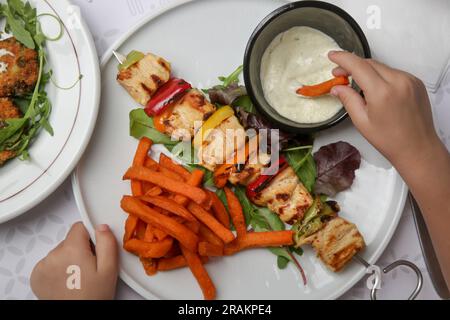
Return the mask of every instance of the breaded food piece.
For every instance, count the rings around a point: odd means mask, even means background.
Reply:
[[[197,154],[200,161],[200,165],[213,172],[217,165],[223,164],[234,155],[235,150],[242,148],[245,144],[246,138],[246,133],[236,116],[233,115],[224,121],[216,128],[210,132],[208,136],[204,139],[203,143]]]
[[[15,106],[11,99],[7,98],[0,98],[0,129],[1,127],[1,121],[8,119],[18,118],[22,117],[19,108]],[[4,151],[0,151],[0,166],[1,166],[7,161],[15,157],[16,153],[13,151],[6,150]]]
[[[170,117],[164,121],[165,133],[177,139],[190,140],[194,137],[195,123],[198,122],[202,122],[206,120],[216,111],[216,107],[207,100],[203,93],[196,89],[191,89],[179,100],[174,104],[172,113]]]
[[[3,120],[16,118],[20,118],[21,116],[19,108],[15,106],[12,100],[8,98],[0,98],[0,120]]]
[[[302,219],[304,215],[313,202],[313,198],[301,182],[293,169],[289,166],[278,174],[269,185],[255,196],[252,200],[256,205],[264,207],[266,206],[272,211],[279,215],[280,219],[286,223],[293,224]]]
[[[342,218],[338,217],[328,222],[323,229],[322,229],[308,238],[313,247],[316,251],[318,256],[327,267],[334,272],[340,271],[352,258],[356,254],[366,246],[363,238],[355,225]]]
[[[32,92],[36,84],[38,77],[39,69],[37,52],[35,50],[27,48],[19,42],[13,37],[0,41],[0,97],[20,96]]]
[[[144,58],[128,68],[120,71],[117,76],[117,80],[128,92],[135,101],[142,105],[146,105],[157,90],[170,79],[171,70],[171,66],[169,62],[162,58],[153,54],[148,53]]]
[[[5,162],[16,157],[16,153],[13,151],[6,150],[4,151],[0,151],[0,166],[4,165]]]

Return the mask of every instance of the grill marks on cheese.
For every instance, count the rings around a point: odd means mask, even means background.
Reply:
[[[164,121],[164,124],[166,129],[165,133],[178,139],[189,140],[194,136],[195,124],[197,122],[202,122],[206,120],[216,111],[216,107],[209,102],[203,94],[203,93],[196,89],[193,89],[188,92],[179,100],[175,103],[170,117]]]
[[[302,219],[305,213],[313,202],[313,198],[300,181],[297,175],[291,167],[288,167],[280,172],[267,187],[257,194],[254,200],[255,204],[262,206],[266,206],[271,210],[279,215],[282,221],[292,224]]]
[[[128,92],[135,101],[142,105],[146,105],[157,90],[170,79],[171,67],[170,63],[162,58],[153,54],[149,53],[146,56],[135,64],[126,69],[122,70],[118,73],[117,80]]]
[[[328,222],[323,229],[314,234],[307,239],[305,243],[311,243],[318,256],[327,267],[334,272],[340,271],[352,258],[356,254],[366,246],[363,238],[355,225],[342,218],[338,217]]]
[[[263,171],[270,163],[270,156],[262,151],[258,152],[257,147],[252,147],[256,150],[251,150],[249,155],[248,160],[243,169],[239,172],[233,172],[229,178],[229,182],[235,185],[239,184],[245,186],[246,186],[255,180],[261,175]],[[256,146],[256,140],[259,139],[257,135],[256,137],[251,138],[249,142],[249,146]]]

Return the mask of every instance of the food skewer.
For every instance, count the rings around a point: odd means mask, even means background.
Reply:
[[[348,78],[346,77],[339,77],[315,86],[304,86],[297,91],[299,95],[304,95],[307,97],[317,97],[329,93],[332,87],[336,85],[344,85],[349,83]],[[417,284],[412,294],[410,295],[409,300],[414,300],[422,289],[423,281],[422,275],[420,269],[414,264],[408,261],[403,260],[399,260],[394,262],[382,270],[385,274],[400,266],[404,266],[413,270],[417,276]],[[377,292],[380,287],[378,286],[381,282],[381,271],[379,267],[369,263],[357,253],[352,256],[352,258],[367,269],[367,273],[371,273],[375,277],[372,288],[368,288],[371,290],[370,296],[372,300],[377,300]],[[123,55],[116,51],[112,51],[113,55],[120,64],[123,64],[127,58]],[[201,207],[197,206],[199,208],[201,209]],[[195,138],[194,143],[195,145]]]
[[[126,59],[126,57],[120,53],[114,50],[112,52],[114,56],[119,63],[119,64],[123,64]]]

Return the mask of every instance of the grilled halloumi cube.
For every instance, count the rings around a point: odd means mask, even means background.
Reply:
[[[245,186],[246,186],[252,182],[260,176],[264,168],[266,168],[270,163],[271,158],[269,154],[263,152],[258,149],[258,142],[259,136],[254,136],[249,141],[249,153],[248,160],[245,164],[244,168],[238,172],[232,172],[229,178],[229,182],[235,185],[239,184]],[[240,152],[243,152],[242,148]]]
[[[278,174],[265,189],[258,193],[252,200],[257,206],[267,206],[272,211],[279,215],[280,219],[289,224],[293,224],[297,221],[302,219],[305,213],[313,202],[313,198],[301,182],[295,172],[291,167],[287,167]]]
[[[356,254],[366,246],[363,238],[355,225],[340,217],[337,217],[328,222],[323,229],[322,229],[308,238],[307,241],[311,243],[313,247],[316,251],[318,256],[329,269],[335,272],[340,271],[352,258]]]
[[[201,165],[210,171],[214,171],[216,166],[224,163],[234,155],[235,151],[243,147],[246,141],[246,133],[236,116],[231,116],[225,120],[217,127],[209,133],[209,134],[203,141],[202,145],[199,149],[197,155]]]
[[[117,80],[128,92],[135,101],[142,105],[146,105],[157,90],[170,79],[171,70],[171,66],[169,62],[162,58],[153,54],[148,53],[144,58],[128,68],[120,71],[117,76]]]
[[[184,95],[180,100],[175,103],[171,116],[164,120],[165,133],[177,139],[190,140],[195,135],[195,123],[204,121],[210,117],[215,111],[216,107],[207,100],[203,93],[196,89],[192,89]]]
[[[235,185],[239,184],[245,186],[246,186],[252,182],[260,176],[263,170],[270,162],[270,156],[265,153],[258,155],[257,154],[251,155],[248,162],[243,169],[239,172],[232,172],[229,178],[229,182]]]

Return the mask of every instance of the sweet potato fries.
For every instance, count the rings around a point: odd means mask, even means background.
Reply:
[[[133,163],[124,176],[124,180],[131,180],[132,196],[123,196],[121,203],[122,209],[129,215],[125,223],[125,231],[123,239],[123,246],[125,250],[139,257],[147,274],[152,276],[160,272],[189,267],[200,286],[205,299],[214,299],[216,295],[216,288],[204,265],[213,257],[219,257],[234,254],[245,249],[260,247],[276,247],[294,244],[291,231],[257,233],[248,232],[241,205],[231,189],[226,189],[229,213],[218,196],[202,187],[203,171],[196,169],[192,173],[162,154],[158,164],[148,156],[152,143],[149,139],[143,138],[139,143]],[[230,229],[230,219],[236,227],[237,238]]]

